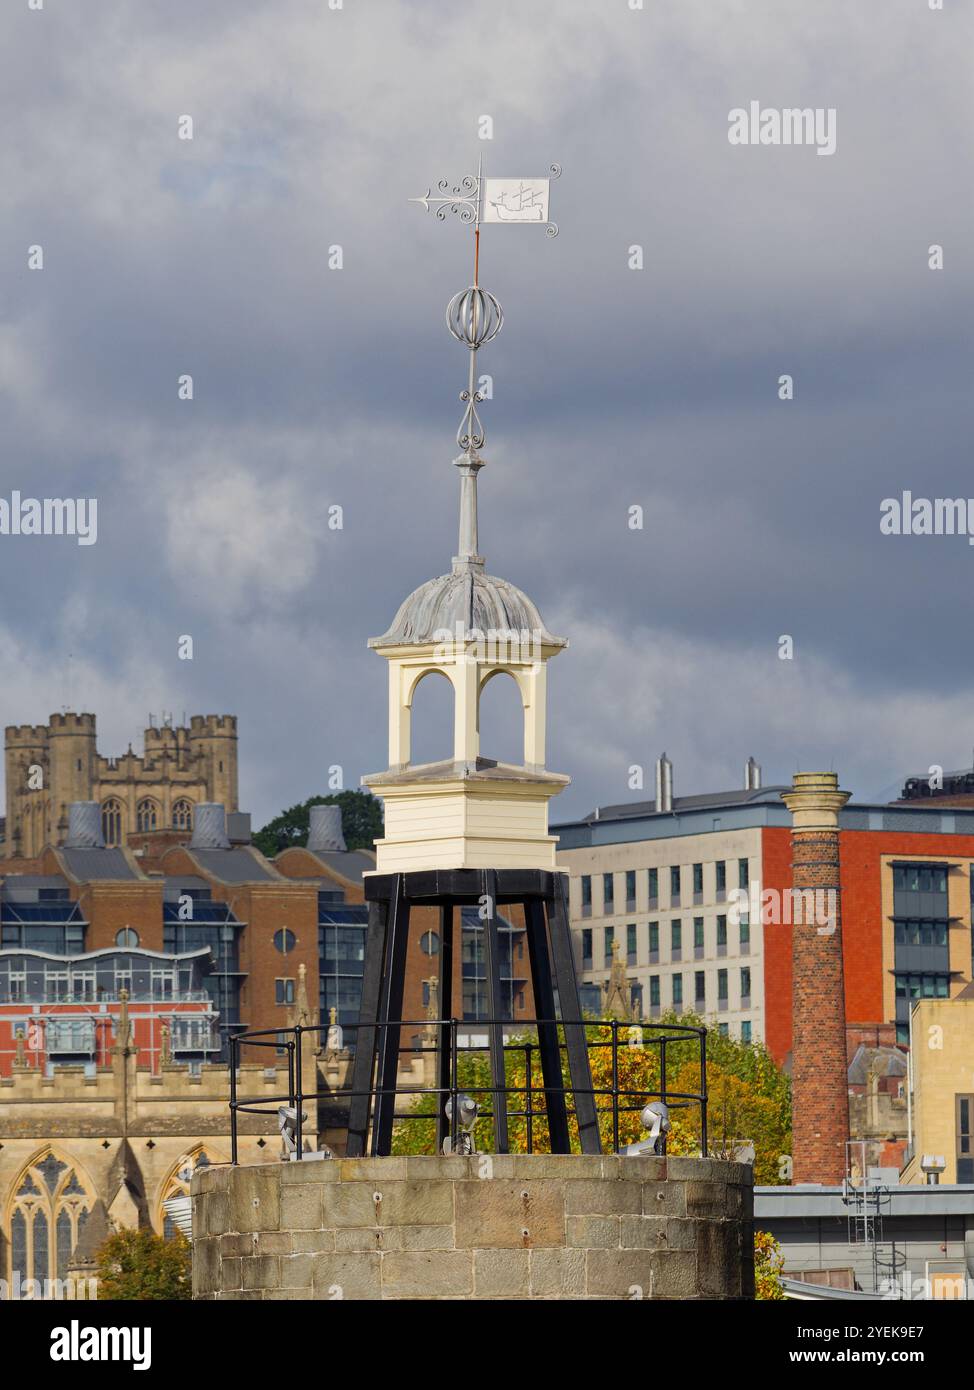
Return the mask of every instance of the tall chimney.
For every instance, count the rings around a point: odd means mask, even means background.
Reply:
[[[98,801],[81,801],[68,803],[68,827],[64,844],[64,848],[104,848],[105,844],[102,831],[101,810]]]
[[[655,808],[657,812],[672,812],[672,764],[664,752],[657,761],[656,768],[656,797]]]
[[[230,849],[230,841],[227,835],[225,806],[221,803],[199,803],[195,809],[192,834],[189,849]]]
[[[332,804],[316,804],[309,809],[309,834],[307,848],[313,852],[346,852],[346,845],[343,834],[342,814],[340,806]]]
[[[745,790],[759,790],[761,787],[761,767],[751,755],[745,764],[744,775],[745,778],[744,785]]]
[[[799,900],[797,892],[792,895],[792,1025],[792,1183],[841,1184],[846,1174],[846,1144],[849,1138],[848,1095],[840,878],[838,814],[850,796],[839,788],[835,773],[795,773],[791,791],[780,793],[794,820],[791,835],[793,889],[805,891]],[[810,907],[813,893],[819,908],[826,906],[826,913]]]

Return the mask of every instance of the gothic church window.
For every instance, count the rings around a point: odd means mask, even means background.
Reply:
[[[113,847],[119,846],[122,841],[122,807],[118,799],[110,798],[102,805],[102,833],[106,846]]]

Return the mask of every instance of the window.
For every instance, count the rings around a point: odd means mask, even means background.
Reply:
[[[726,861],[718,861],[716,864],[716,887],[718,894],[726,892]]]
[[[592,901],[592,895],[591,876],[587,875],[581,876],[581,907],[583,916],[591,915]]]
[[[718,952],[726,952],[727,942],[727,916],[722,914],[717,916],[717,944]]]
[[[907,892],[947,893],[947,867],[943,866],[917,864],[919,865],[894,865],[894,889]]]
[[[749,921],[746,917],[742,917],[739,923],[739,931],[740,951],[743,955],[749,953],[750,932]]]
[[[705,947],[705,930],[703,917],[695,917],[693,920],[695,954],[702,957]]]
[[[746,890],[749,886],[749,860],[745,858],[738,859],[738,887]]]
[[[670,893],[672,902],[678,903],[680,899],[680,867],[672,867],[670,870]]]
[[[179,799],[174,804],[172,810],[172,826],[178,830],[192,830],[192,803],[185,799]]]
[[[652,868],[648,870],[648,898],[651,903],[658,901],[658,869]]]
[[[139,937],[138,932],[129,927],[127,927],[117,932],[115,939],[115,944],[120,947],[129,948],[139,947]]]
[[[704,971],[695,971],[695,1003],[701,1007],[705,1006],[706,994],[706,977]]]
[[[674,920],[671,924],[671,959],[676,960],[681,959],[682,953],[682,923],[678,920]]]
[[[956,1150],[958,1183],[974,1183],[974,1144],[972,1144],[972,1121],[974,1121],[974,1095],[958,1095],[956,1099],[956,1123],[957,1143]]]
[[[672,1001],[674,1009],[682,1009],[683,1003],[683,978],[682,974],[678,973],[673,975],[672,980]]]
[[[593,962],[592,954],[593,948],[593,932],[591,928],[584,928],[581,933],[582,941],[582,963],[583,969],[591,969]]]
[[[612,961],[614,942],[614,930],[611,926],[604,929],[603,962],[605,968],[610,968]]]
[[[110,798],[102,804],[102,834],[107,847],[118,847],[122,841],[122,807],[118,799]]]
[[[631,910],[635,907],[636,893],[636,870],[626,871],[625,879],[626,883],[626,902],[627,910]]]
[[[143,799],[136,805],[137,829],[141,832],[145,832],[155,830],[157,825],[157,810],[156,803],[150,799]]]
[[[660,977],[657,975],[652,975],[649,980],[650,988],[650,1001],[651,1007],[659,1008],[660,1002]]]
[[[43,1158],[28,1165],[14,1185],[14,1204],[11,1218],[10,1269],[3,1274],[11,1278],[18,1273],[20,1280],[66,1279],[71,1255],[85,1226],[92,1202],[86,1186],[72,1167],[49,1150]]]
[[[749,1045],[752,1041],[752,1025],[750,1020],[744,1020],[741,1025],[741,1042]]]
[[[726,1008],[728,999],[728,973],[727,969],[722,969],[717,971],[718,989],[718,1006],[722,1008]]]
[[[635,924],[629,924],[626,929],[627,937],[627,964],[634,965],[637,963],[637,928]]]
[[[695,895],[703,893],[703,864],[697,863],[692,866],[693,882],[693,891]]]
[[[895,993],[897,999],[915,1000],[922,998],[947,998],[949,994],[949,979],[947,975],[896,973],[895,978]]]
[[[943,920],[909,919],[896,919],[894,923],[894,940],[896,945],[925,946],[948,946],[948,922]]]
[[[650,962],[658,961],[659,945],[659,929],[658,922],[653,921],[648,924]]]
[[[296,938],[293,932],[286,928],[281,929],[274,933],[273,940],[274,947],[279,953],[286,954],[293,950],[296,943]]]
[[[718,1034],[722,1037],[729,1037],[729,1025],[725,1022],[718,1024]]]
[[[743,1001],[750,998],[751,990],[751,972],[750,967],[742,967],[740,971],[740,979],[741,1007],[748,1007]]]
[[[439,935],[436,931],[430,930],[422,935],[420,943],[421,949],[426,956],[433,956],[438,954],[440,949],[440,939]]]
[[[293,978],[280,978],[275,980],[275,1002],[279,1005],[293,1005],[295,996],[295,982]]]
[[[604,911],[607,915],[612,912],[614,908],[614,875],[606,872],[603,876],[603,897]]]

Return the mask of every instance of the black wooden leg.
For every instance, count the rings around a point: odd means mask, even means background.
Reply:
[[[362,1157],[365,1153],[370,1115],[371,1088],[375,1061],[378,1013],[385,966],[388,902],[374,899],[370,904],[363,969],[363,981],[358,1026],[355,1037],[355,1056],[352,1069],[349,1123],[346,1152],[349,1157]]]
[[[536,1018],[549,1022],[538,1022],[538,1040],[552,1153],[570,1153],[570,1140],[557,1026],[555,1022],[555,1005],[545,917],[542,902],[536,898],[525,902],[525,915]]]
[[[388,1025],[381,1029],[378,1044],[377,1094],[371,1148],[372,1156],[385,1156],[390,1153],[396,1100],[395,1088],[397,1084],[405,971],[408,939],[409,906],[404,893],[403,875],[395,875],[392,895],[389,906],[387,928],[387,963],[381,991],[380,1020]]]
[[[570,1079],[573,1092],[582,1152],[593,1155],[601,1152],[597,1115],[584,1025],[582,1021],[574,959],[571,944],[567,902],[566,875],[557,873],[553,898],[548,901],[549,927],[555,984],[557,989],[568,1058]]]
[[[437,1028],[436,1081],[439,1092],[437,1097],[436,1146],[437,1153],[442,1153],[444,1141],[449,1133],[449,1123],[444,1112],[451,1084],[452,1041],[450,1024],[446,1020],[452,1019],[454,906],[451,902],[442,906],[440,910],[440,983],[439,1016],[445,1021]]]
[[[495,1151],[502,1155],[509,1151],[505,1065],[503,1043],[503,1025],[498,1021],[502,1015],[500,964],[500,946],[497,919],[497,871],[487,870],[484,875],[484,891],[487,901],[484,928],[488,1015],[494,1022],[488,1024],[488,1031],[493,1099]]]

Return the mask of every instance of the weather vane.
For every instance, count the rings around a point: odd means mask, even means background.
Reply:
[[[468,386],[459,396],[465,407],[456,438],[462,454],[456,461],[461,470],[460,561],[483,563],[478,553],[476,475],[484,460],[478,455],[487,438],[476,409],[485,397],[476,387],[477,350],[496,336],[503,323],[503,311],[497,299],[479,284],[480,223],[496,223],[543,226],[547,237],[558,236],[557,224],[549,220],[549,190],[551,180],[560,177],[561,166],[551,163],[545,176],[525,178],[486,178],[481,158],[477,175],[466,175],[455,184],[439,179],[435,195],[429,186],[424,196],[410,199],[444,222],[448,213],[474,228],[474,271],[472,284],[452,298],[445,314],[450,333],[470,350]]]

